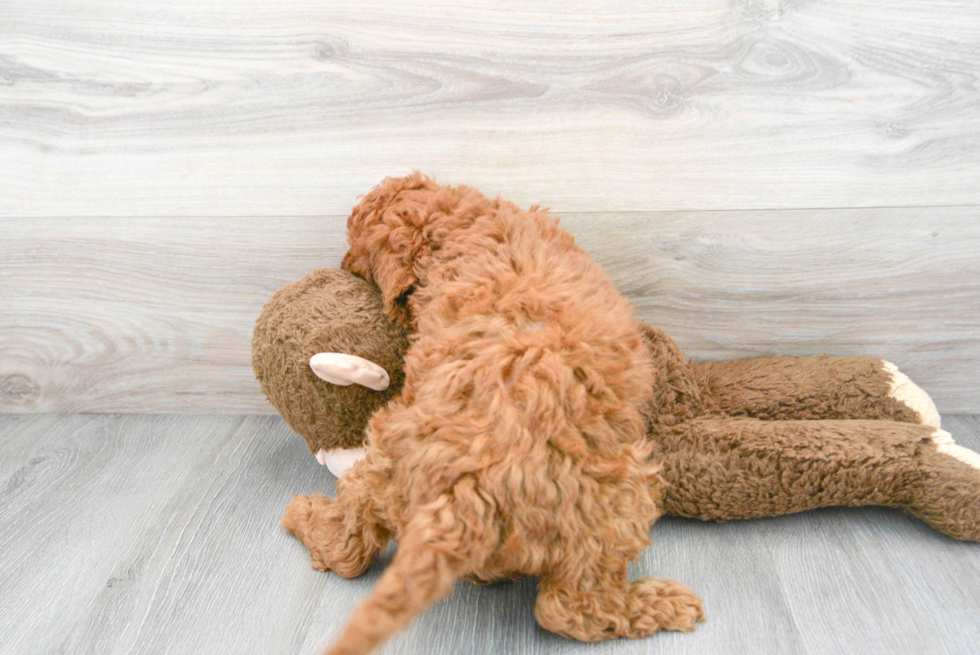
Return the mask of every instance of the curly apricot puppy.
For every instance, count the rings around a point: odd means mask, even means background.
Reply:
[[[653,578],[628,581],[626,564],[650,543],[647,534],[658,515],[658,466],[652,464],[641,409],[653,391],[651,361],[629,307],[605,274],[543,210],[523,211],[507,201],[488,199],[470,187],[442,187],[418,174],[387,180],[365,197],[349,218],[350,250],[342,266],[380,286],[386,311],[417,334],[405,357],[405,385],[400,395],[371,419],[367,434],[367,455],[339,482],[339,497],[295,496],[282,523],[309,547],[315,567],[348,576],[360,574],[393,534],[401,545],[370,598],[358,608],[330,654],[367,653],[452,589],[458,577],[485,582],[527,575],[541,576],[535,615],[542,627],[583,641],[646,636],[660,629],[689,630],[703,617],[701,601],[681,583]]]

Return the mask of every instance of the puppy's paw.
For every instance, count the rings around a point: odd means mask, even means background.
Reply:
[[[323,555],[323,538],[331,533],[328,525],[333,517],[331,510],[335,503],[334,499],[317,494],[310,496],[302,494],[293,496],[291,502],[284,507],[286,512],[280,519],[281,525],[300,540],[310,551],[312,567],[323,572],[330,569]]]
[[[308,532],[312,521],[313,509],[312,497],[304,494],[293,495],[291,500],[285,507],[285,514],[280,517],[280,523],[284,528],[302,541],[304,537]]]
[[[648,577],[631,582],[628,596],[631,636],[638,637],[648,635],[661,629],[686,632],[694,630],[696,623],[705,621],[702,601],[687,587],[673,580]]]

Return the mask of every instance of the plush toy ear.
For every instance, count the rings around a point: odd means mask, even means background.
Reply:
[[[382,391],[388,388],[390,381],[389,375],[385,369],[371,361],[361,357],[344,353],[324,352],[311,356],[310,361],[310,367],[319,378],[327,382],[342,386],[357,384],[376,391]]]

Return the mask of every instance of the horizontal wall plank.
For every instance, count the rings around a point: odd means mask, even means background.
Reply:
[[[697,359],[725,359],[775,353],[873,354],[892,360],[932,394],[943,412],[980,412],[980,391],[974,374],[980,364],[980,207],[949,208],[569,214],[561,222],[605,268],[636,307],[638,316],[669,331]],[[249,366],[251,329],[263,303],[280,287],[319,267],[337,266],[346,248],[343,216],[278,218],[0,219],[0,411],[103,412],[269,412]]]
[[[0,225],[0,304],[0,410],[241,413],[270,410],[258,390],[249,362],[252,326],[266,300],[280,287],[319,267],[337,266],[346,247],[344,218],[314,219],[226,218],[5,220]]]
[[[515,5],[377,0],[358,2],[220,0],[175,5],[101,0],[36,0],[4,7],[0,47],[0,216],[200,216],[344,214],[379,179],[419,168],[450,182],[467,182],[526,204],[541,203],[565,212],[954,205],[980,204],[980,86],[980,5],[971,0],[807,2],[728,0],[593,3],[582,0]]]

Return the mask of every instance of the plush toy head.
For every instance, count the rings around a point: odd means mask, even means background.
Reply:
[[[339,476],[358,454],[354,449],[362,446],[367,421],[374,412],[399,392],[404,382],[402,362],[409,343],[406,334],[386,317],[378,289],[359,277],[339,269],[321,269],[281,289],[268,301],[256,323],[252,345],[252,365],[263,391],[291,428],[304,437],[311,452]]]

